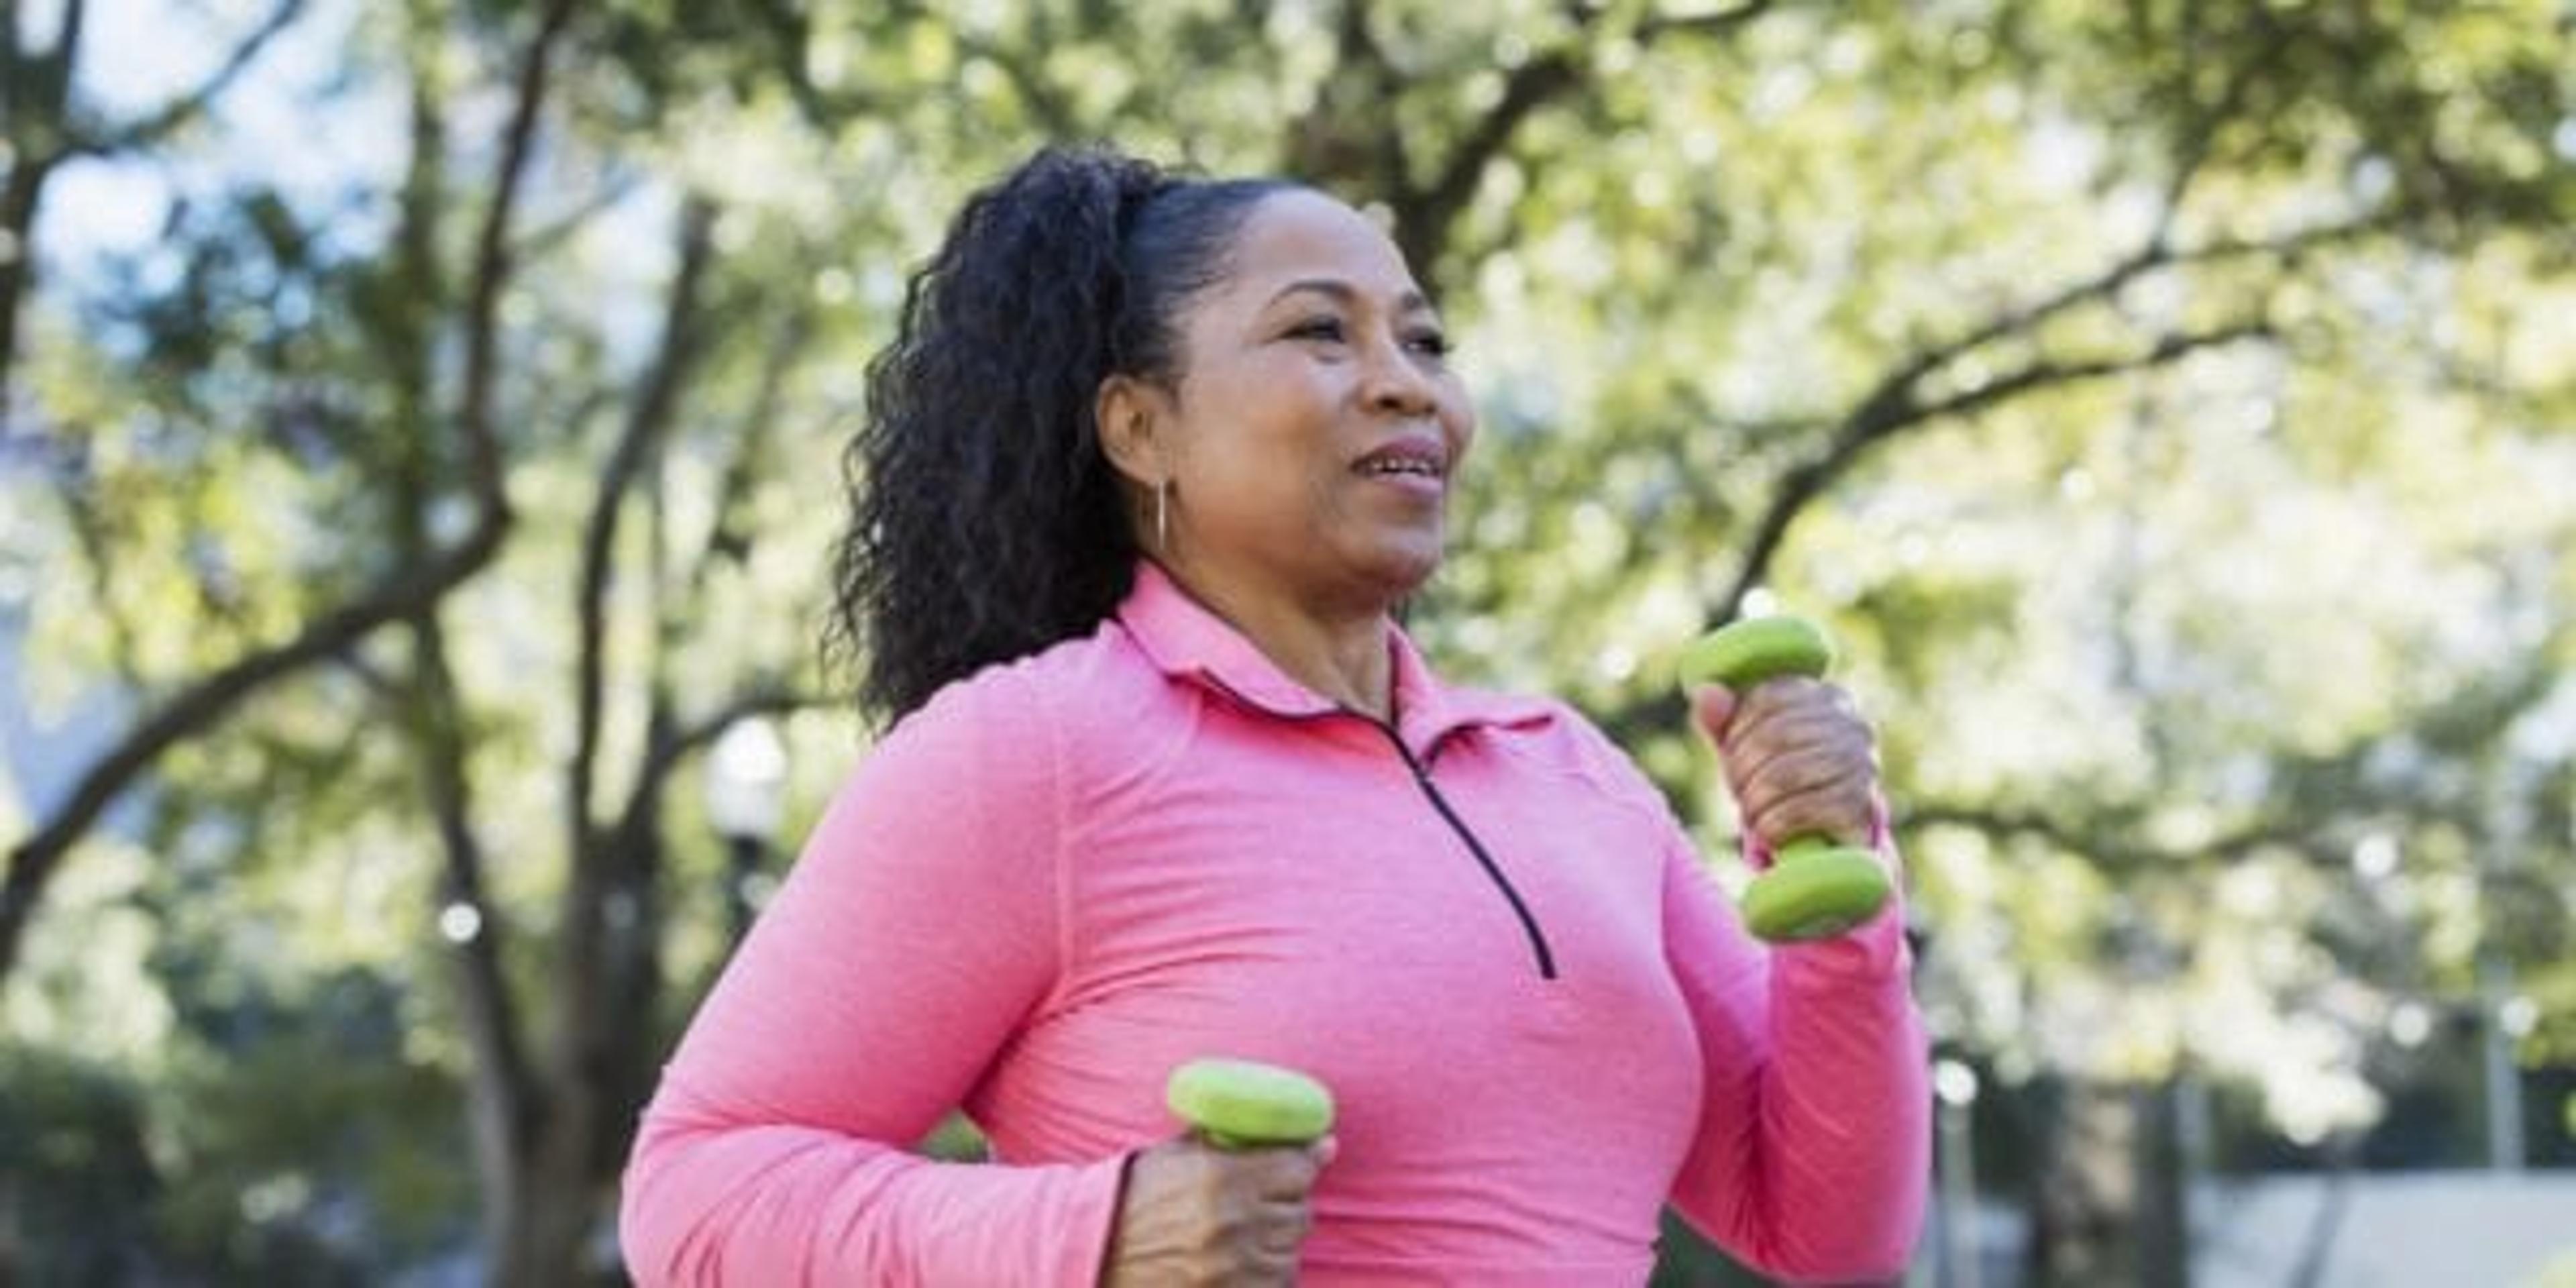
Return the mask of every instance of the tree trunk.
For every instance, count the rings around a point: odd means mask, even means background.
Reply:
[[[660,995],[660,815],[652,800],[637,801],[619,825],[599,834],[593,850],[579,861],[564,904],[565,929],[553,1026],[558,1039],[548,1052],[538,1096],[542,1109],[527,1120],[506,1160],[508,1202],[487,1205],[490,1282],[500,1288],[554,1288],[616,1277],[592,1258],[592,1238],[606,1228],[607,1203],[625,1159],[630,1129],[651,1087],[657,1062],[653,1021]]]
[[[593,1133],[571,1118],[553,1118],[522,1156],[513,1180],[521,1199],[488,1228],[489,1265],[486,1282],[496,1288],[568,1288],[597,1280],[587,1255],[591,1233],[598,1228],[603,1190],[591,1180],[587,1157]]]
[[[2136,1121],[2135,1162],[2136,1215],[2132,1231],[2140,1288],[2189,1288],[2190,1256],[2185,1184],[2179,1127],[2179,1081],[2170,1077],[2157,1083],[2140,1085],[2132,1090],[2132,1112]]]
[[[2025,1279],[2029,1284],[2073,1288],[2132,1281],[2136,1268],[2133,1216],[2137,1205],[2134,1163],[2135,1107],[2123,1091],[2088,1083],[2052,1080],[2038,1092],[2042,1116],[2030,1200],[2031,1240],[2027,1250]]]

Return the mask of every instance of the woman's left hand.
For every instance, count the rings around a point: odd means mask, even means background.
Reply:
[[[1874,735],[1847,692],[1820,680],[1788,675],[1771,679],[1740,696],[1720,685],[1705,685],[1692,694],[1693,717],[1718,748],[1726,781],[1750,833],[1774,849],[1802,836],[1823,836],[1846,844],[1867,845],[1872,841],[1878,792],[1878,766]]]

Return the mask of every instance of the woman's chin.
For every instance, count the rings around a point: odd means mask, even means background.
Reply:
[[[1410,598],[1437,573],[1443,559],[1444,545],[1438,533],[1426,537],[1409,537],[1384,542],[1371,552],[1366,564],[1369,579],[1380,587],[1391,603]]]

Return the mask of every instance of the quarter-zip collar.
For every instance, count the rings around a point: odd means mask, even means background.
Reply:
[[[1138,560],[1133,588],[1116,615],[1144,654],[1168,676],[1211,685],[1266,712],[1292,719],[1349,711],[1292,678],[1246,637],[1185,591],[1151,560]],[[1538,701],[1443,685],[1403,631],[1391,620],[1385,622],[1399,735],[1417,753],[1434,747],[1451,733],[1470,727],[1533,727],[1554,719],[1550,707]]]

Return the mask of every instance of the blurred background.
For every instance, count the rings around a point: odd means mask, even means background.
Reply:
[[[663,1050],[868,735],[815,664],[839,459],[906,278],[964,195],[1045,141],[1106,139],[1166,161],[1306,178],[1381,213],[1444,306],[1485,421],[1442,579],[1412,620],[1453,677],[1569,697],[1648,765],[1733,880],[1733,823],[1671,695],[1671,659],[1707,623],[1784,608],[1822,618],[1885,742],[1937,1065],[1940,1170],[1917,1285],[2576,1284],[2576,5],[2562,0],[1867,0],[878,3],[826,0],[4,0],[0,28],[0,1284],[614,1283],[613,1179]],[[1662,1282],[1751,1282],[1676,1228]]]

